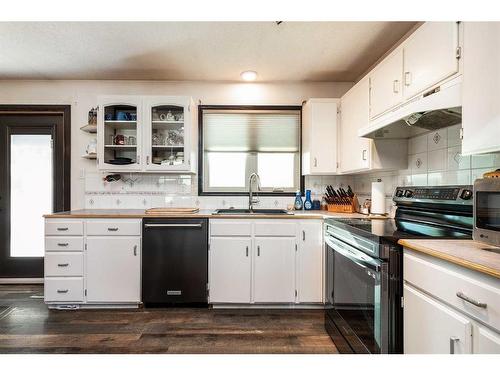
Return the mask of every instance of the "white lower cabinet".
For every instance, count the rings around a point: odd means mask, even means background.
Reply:
[[[500,354],[500,280],[496,278],[405,248],[403,259],[404,291],[404,352],[417,354],[432,353],[455,353]]]
[[[213,304],[258,304],[323,303],[323,244],[321,220],[287,220],[274,219],[270,220],[260,219],[251,220],[237,219],[212,219],[210,223],[209,280],[209,302]],[[234,231],[223,230],[223,227],[232,227]]]
[[[210,302],[215,303],[251,303],[251,265],[252,241],[250,237],[216,237],[211,239],[210,246],[210,262],[209,266],[210,276]]]
[[[87,302],[104,303],[113,303],[140,302],[140,237],[99,237],[91,238],[87,238],[86,263],[86,280]]]
[[[404,351],[408,354],[464,354],[471,353],[471,321],[443,304],[429,297],[408,285],[404,285],[404,301],[405,305],[404,322]]]
[[[259,303],[293,303],[295,300],[295,285],[294,281],[295,249],[296,244],[295,237],[263,237],[255,239],[254,264],[254,302]]]

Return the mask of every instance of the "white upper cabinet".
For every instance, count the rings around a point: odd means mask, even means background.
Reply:
[[[466,155],[500,151],[500,91],[500,22],[464,22],[464,29],[463,96],[462,119],[463,134],[462,147],[462,154]]]
[[[397,139],[388,139],[374,140],[358,136],[358,130],[369,124],[369,77],[366,76],[347,92],[341,99],[341,114],[339,142],[340,154],[340,173],[349,173],[373,170],[390,170],[405,169],[407,165],[407,142]]]
[[[457,49],[459,46],[459,24],[455,22],[426,22],[413,33],[404,45],[404,98],[408,99],[422,92],[458,72],[459,68],[459,61],[457,57]]]
[[[374,118],[401,103],[403,96],[402,80],[403,78],[403,50],[397,49],[390,55],[370,73],[370,118]]]
[[[196,150],[194,139],[196,135],[196,107],[190,97],[142,96],[109,96],[100,98],[98,124],[98,166],[100,170],[112,171],[161,172],[195,172]]]
[[[98,167],[102,170],[125,171],[140,171],[142,167],[141,161],[142,151],[141,147],[143,122],[142,111],[142,101],[140,97],[136,96],[112,96],[100,98],[98,122]]]
[[[303,105],[302,114],[302,175],[325,175],[337,173],[337,113],[338,99],[310,99]]]

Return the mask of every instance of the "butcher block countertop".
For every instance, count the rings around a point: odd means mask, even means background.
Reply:
[[[146,214],[145,210],[137,209],[82,209],[62,212],[44,215],[45,218],[157,218],[190,218],[233,219],[287,219],[321,219],[333,217],[359,218],[365,218],[368,216],[356,213],[352,214],[348,213],[338,213],[323,211],[290,211],[294,214],[285,215],[279,214],[213,214],[215,210],[211,209],[201,210],[195,213],[178,213]]]
[[[492,246],[472,240],[403,240],[397,242],[405,247],[415,251],[427,254],[476,271],[500,278],[500,248]]]

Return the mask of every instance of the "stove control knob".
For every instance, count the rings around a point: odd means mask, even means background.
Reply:
[[[460,196],[460,198],[464,200],[468,200],[472,198],[473,194],[474,193],[470,190],[464,189],[466,190],[463,190]]]
[[[407,198],[411,198],[413,196],[413,192],[410,190],[405,190],[404,195]]]
[[[403,190],[399,189],[397,189],[396,192],[396,197],[402,197],[403,195]]]

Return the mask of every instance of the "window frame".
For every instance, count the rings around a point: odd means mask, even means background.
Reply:
[[[304,194],[304,177],[302,173],[302,106],[293,105],[200,105],[198,108],[198,196],[247,196],[249,192],[233,191],[229,189],[222,191],[205,191],[204,178],[204,171],[206,162],[203,147],[203,114],[205,110],[274,110],[278,111],[287,110],[294,110],[299,112],[299,149],[298,153],[299,175],[299,188],[302,195]],[[295,192],[282,192],[258,191],[258,195],[263,196],[295,196]]]

